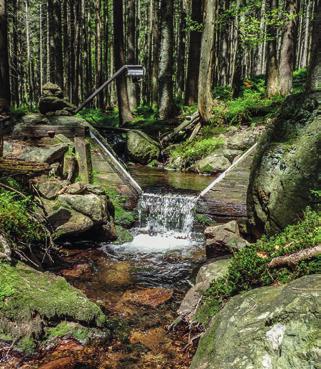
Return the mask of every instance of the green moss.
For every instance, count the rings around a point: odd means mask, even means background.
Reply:
[[[125,210],[124,206],[127,200],[125,196],[120,195],[117,191],[110,189],[105,189],[106,194],[112,202],[114,206],[115,210],[115,223],[122,226],[127,228],[131,226],[135,223],[136,219],[136,216],[134,212]]]
[[[119,245],[129,242],[133,241],[133,237],[131,233],[126,229],[121,226],[117,225],[116,224],[116,228],[117,240],[113,242],[114,244]]]
[[[321,242],[321,213],[307,209],[304,219],[297,224],[289,226],[281,233],[269,239],[265,237],[260,240],[255,244],[249,246],[243,249],[233,256],[227,277],[220,279],[212,284],[206,293],[203,304],[197,313],[196,319],[205,324],[212,316],[216,314],[229,298],[243,291],[249,290],[253,288],[270,285],[274,283],[286,283],[301,276],[321,272],[321,256],[317,257],[309,261],[304,261],[300,263],[292,268],[285,267],[278,269],[276,268],[272,269],[268,268],[268,264],[273,258],[284,255],[293,253],[305,248],[313,247]]]
[[[91,328],[84,327],[76,323],[73,323],[65,321],[60,323],[54,327],[51,327],[46,330],[46,339],[48,340],[52,340],[58,338],[72,337],[82,343],[86,343],[91,337],[93,332]]]
[[[214,223],[212,219],[209,217],[203,214],[196,214],[195,217],[195,221],[200,224],[206,226],[210,225]]]
[[[170,155],[172,159],[181,158],[184,160],[188,159],[190,161],[195,161],[200,159],[211,153],[215,150],[224,145],[224,141],[221,137],[210,137],[202,139],[197,138],[193,140],[185,142],[177,146],[171,151]]]
[[[0,263],[0,315],[6,319],[13,320],[19,323],[31,320],[36,314],[46,321],[65,318],[90,324],[94,323],[99,326],[105,325],[106,317],[98,306],[87,299],[85,295],[80,291],[68,284],[64,278],[55,276],[51,274],[38,272],[20,263],[15,267],[5,263]]]
[[[16,346],[18,350],[23,352],[26,354],[33,354],[35,351],[37,346],[35,340],[31,337],[23,337],[23,338],[19,340]]]

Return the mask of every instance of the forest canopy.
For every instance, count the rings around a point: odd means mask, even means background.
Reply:
[[[96,0],[23,0],[0,0],[0,8],[2,13],[1,30],[5,34],[5,19],[7,19],[8,57],[10,80],[5,83],[5,77],[0,88],[2,96],[11,88],[10,98],[13,106],[35,106],[42,93],[42,86],[49,81],[63,87],[65,96],[72,102],[77,105],[112,75],[123,64],[142,64],[146,69],[146,78],[139,84],[124,80],[119,82],[121,118],[123,122],[132,120],[136,107],[141,104],[154,107],[162,120],[172,118],[180,105],[198,105],[202,117],[207,121],[211,115],[212,97],[216,89],[223,86],[229,88],[233,97],[241,95],[245,80],[262,75],[266,81],[268,95],[287,95],[292,89],[292,71],[308,67],[311,57],[313,17],[316,0],[173,0],[130,0],[126,1]],[[105,110],[117,106],[116,87],[112,85],[94,101],[96,106]],[[6,64],[4,57],[1,63]]]

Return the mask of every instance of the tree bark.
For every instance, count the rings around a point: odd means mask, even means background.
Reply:
[[[114,0],[113,4],[114,36],[114,51],[115,67],[116,71],[126,64],[125,61],[124,38],[123,10],[123,0]],[[117,93],[119,108],[119,112],[120,126],[129,122],[133,119],[130,109],[127,86],[127,80],[125,76],[119,77],[116,82],[117,86]]]
[[[214,40],[215,22],[216,8],[217,4],[216,0],[205,0],[204,13],[204,27],[201,46],[200,66],[199,79],[198,109],[202,120],[206,122],[210,120],[213,103],[212,91],[214,50]]]
[[[0,0],[0,112],[9,110],[10,102],[10,93],[9,70],[8,47],[8,40],[7,17],[7,5],[5,0]]]
[[[266,73],[267,83],[267,92],[268,98],[279,94],[280,92],[279,64],[277,46],[277,30],[274,25],[270,25],[267,29],[268,36],[270,39],[267,44],[267,69]],[[267,0],[267,11],[271,12],[277,8],[278,4],[278,0]]]
[[[169,119],[173,116],[174,110],[173,80],[173,61],[174,39],[173,18],[174,10],[173,1],[165,0],[161,0],[160,14],[161,18],[161,42],[160,47],[159,70],[159,96],[158,100],[159,110],[159,116],[161,120]]]
[[[321,31],[320,33],[321,27],[321,0],[317,0],[315,5],[313,25],[312,46],[312,54],[307,83],[307,92],[321,92]]]
[[[136,0],[127,0],[127,16],[128,14],[127,26],[128,30],[127,35],[128,48],[127,55],[127,60],[128,64],[133,65],[137,65],[136,49],[137,51],[136,42],[136,28],[135,24],[136,16]],[[130,109],[133,111],[137,106],[137,86],[131,78],[128,82],[128,93],[130,105]]]
[[[293,73],[295,61],[295,53],[297,32],[298,12],[298,5],[297,0],[290,0],[286,2],[286,11],[290,17],[290,19],[286,26],[282,36],[281,48],[280,57],[280,66],[279,70],[280,80],[280,91],[283,96],[287,95],[291,92],[293,83]]]
[[[199,68],[200,68],[201,43],[202,41],[202,31],[197,29],[193,29],[190,33],[189,51],[188,62],[188,66],[186,83],[185,100],[185,105],[191,105],[197,103],[198,97]],[[198,23],[201,27],[203,20],[203,7],[202,5],[203,1],[197,0],[192,0],[192,9],[191,20]]]

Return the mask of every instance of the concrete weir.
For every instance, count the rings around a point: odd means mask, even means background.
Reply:
[[[258,144],[255,144],[237,160],[223,173],[212,182],[199,196],[196,207],[197,213],[209,216],[211,218],[219,222],[224,222],[229,220],[236,219],[241,221],[247,219],[247,193],[249,184],[251,168]]]

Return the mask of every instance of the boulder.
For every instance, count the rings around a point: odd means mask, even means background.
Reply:
[[[208,258],[224,255],[232,254],[237,251],[248,245],[248,242],[241,237],[238,224],[235,220],[227,223],[208,227],[205,229],[206,245],[206,253]]]
[[[49,122],[46,116],[43,115],[38,113],[32,113],[26,115],[21,118],[21,123],[24,125],[30,125],[41,124],[45,124],[43,125],[49,124]]]
[[[54,231],[54,238],[77,237],[86,233],[92,238],[104,241],[112,241],[116,239],[116,230],[112,218],[114,215],[114,209],[112,204],[102,189],[93,185],[86,185],[79,183],[69,185],[64,181],[51,179],[38,185],[38,195],[42,196],[41,200],[45,209],[47,219]]]
[[[88,217],[80,213],[71,210],[69,219],[55,229],[54,236],[56,239],[59,238],[74,237],[86,232],[90,230],[94,227],[94,222]],[[58,215],[62,213],[61,212],[55,215],[57,220]],[[66,211],[66,209],[63,210]]]
[[[127,151],[130,159],[141,164],[147,164],[152,161],[158,159],[160,155],[160,148],[157,142],[150,137],[146,134],[140,131],[135,130],[128,132],[127,137]]]
[[[107,207],[107,200],[105,196],[101,196],[94,194],[86,194],[78,195],[62,194],[64,195],[59,195],[58,200],[63,206],[71,207],[74,210],[92,219],[96,223],[105,223],[108,218]]]
[[[257,155],[252,168],[248,198],[251,222],[255,226],[252,228],[271,235],[278,232],[289,224],[295,222],[307,206],[321,202],[318,198],[313,196],[313,190],[321,189],[321,107],[316,99],[312,96],[305,96],[298,95],[287,98],[279,116],[274,123],[270,126],[259,145]]]
[[[229,149],[238,150],[244,151],[247,150],[257,142],[262,135],[265,129],[262,125],[257,127],[250,127],[246,129],[243,129],[237,132],[230,132],[232,133],[229,137],[225,138],[225,147]]]
[[[46,146],[41,147],[35,146],[26,146],[22,151],[17,157],[17,159],[34,162],[38,162],[47,163],[51,164],[63,160],[64,155],[68,149],[68,145],[60,144],[56,145]]]
[[[198,348],[191,365],[191,369],[291,369],[295,368],[302,369],[319,368],[321,360],[321,344],[320,337],[321,315],[321,275],[311,275],[296,280],[287,285],[261,288],[252,290],[232,298],[225,306],[212,320],[204,335],[200,340]]]
[[[183,300],[178,310],[178,314],[183,317],[187,321],[192,321],[198,307],[202,299],[204,292],[209,288],[211,283],[216,280],[227,275],[230,263],[230,259],[223,259],[208,263],[202,266],[199,271],[196,278],[196,284],[188,291]]]
[[[46,97],[49,96],[54,96],[58,98],[62,98],[64,97],[62,89],[56,84],[49,82],[42,86],[42,96]]]
[[[39,194],[46,199],[53,199],[57,197],[62,189],[68,184],[68,182],[59,180],[60,179],[53,178],[49,178],[49,180],[46,176],[46,179],[42,181],[42,180],[38,182],[35,186]]]
[[[75,110],[75,106],[63,99],[52,96],[47,96],[49,97],[41,97],[39,101],[39,110],[41,114],[45,114],[59,112],[59,115],[67,115],[73,113]]]
[[[215,174],[223,172],[228,169],[231,165],[231,163],[229,159],[224,156],[223,155],[214,153],[198,161],[191,167],[199,173],[206,174]]]

